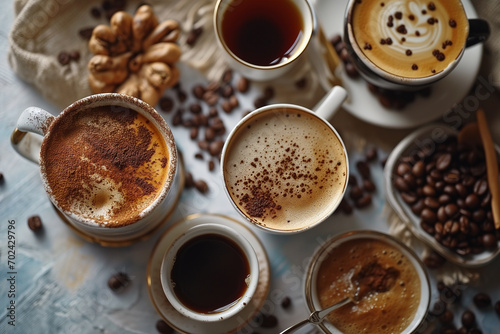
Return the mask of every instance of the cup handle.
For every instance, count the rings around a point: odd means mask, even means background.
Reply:
[[[469,34],[466,43],[466,47],[469,47],[487,40],[490,34],[490,27],[487,21],[480,19],[469,19]]]
[[[328,93],[313,109],[316,113],[322,117],[328,120],[332,117],[347,98],[347,91],[343,87],[339,86],[334,86]]]
[[[42,141],[42,137],[46,134],[50,124],[54,121],[55,117],[43,109],[36,107],[29,107],[23,111],[18,120],[16,129],[12,132],[11,139],[11,143],[16,152],[25,158],[38,164],[40,156],[40,149]]]

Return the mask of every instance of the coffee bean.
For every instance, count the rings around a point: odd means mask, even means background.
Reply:
[[[483,293],[476,293],[478,294],[474,295],[473,300],[474,303],[478,308],[483,309],[489,307],[491,304],[491,299],[487,294]]]
[[[487,249],[493,249],[497,247],[497,239],[494,233],[487,233],[482,236],[482,242],[483,246]]]
[[[209,190],[208,184],[203,180],[195,180],[194,182],[194,186],[200,193],[204,194],[208,192]]]
[[[110,277],[108,280],[108,286],[112,291],[116,292],[120,292],[127,288],[131,282],[130,278],[129,278],[128,274],[127,274],[123,272],[118,272]]]
[[[349,195],[350,198],[354,200],[360,199],[363,195],[363,191],[362,188],[356,185],[353,185],[350,190]]]
[[[208,149],[209,153],[213,156],[218,156],[222,151],[224,144],[225,143],[221,140],[217,140],[210,143]]]
[[[402,192],[409,192],[410,190],[410,188],[406,181],[405,181],[403,177],[399,176],[398,176],[394,178],[394,185],[396,189]]]
[[[452,312],[450,310],[447,310],[439,317],[439,321],[443,324],[451,324],[453,321],[454,316]]]
[[[250,85],[250,81],[246,78],[244,77],[240,77],[238,81],[236,86],[238,91],[242,93],[246,93],[249,89]]]
[[[470,328],[475,325],[476,319],[475,315],[472,311],[468,310],[465,310],[462,315],[461,319],[462,325],[466,328]]]
[[[260,108],[268,104],[268,100],[263,96],[258,96],[254,101],[254,107],[256,108]]]
[[[371,193],[375,191],[376,189],[375,183],[371,180],[367,179],[364,179],[363,182],[363,189],[366,191]]]
[[[299,89],[304,89],[307,85],[307,78],[305,77],[301,79],[300,79],[294,83],[295,87]]]
[[[465,199],[465,205],[470,209],[475,209],[479,207],[480,201],[478,195],[474,193],[467,195]]]
[[[88,28],[84,28],[80,29],[78,33],[80,37],[87,41],[90,40],[91,37],[93,32],[94,27],[86,27]]]
[[[478,195],[478,196],[482,196],[485,195],[489,188],[488,183],[486,179],[480,179],[476,181],[473,188],[474,193]]]
[[[185,176],[185,187],[188,188],[192,188],[194,185],[194,179],[192,174],[193,173],[187,172]]]
[[[28,227],[34,232],[38,232],[42,230],[43,226],[40,216],[36,215],[29,217],[27,223],[28,221]]]
[[[210,90],[207,90],[203,95],[203,99],[207,105],[208,104],[210,106],[215,106],[217,103],[219,99],[219,98],[218,94]]]
[[[156,322],[156,330],[161,334],[172,334],[174,333],[174,329],[169,326],[164,320],[161,319]]]
[[[264,89],[264,95],[263,95],[265,99],[269,101],[270,100],[275,97],[275,91],[273,87],[271,86],[266,86]]]
[[[213,171],[215,168],[215,164],[213,160],[210,160],[208,163],[208,167],[209,171]]]
[[[421,211],[420,215],[423,221],[427,222],[428,223],[433,223],[437,221],[437,217],[436,213],[428,208],[425,208]]]
[[[363,196],[355,201],[355,206],[358,208],[364,208],[372,204],[372,196],[369,194],[364,194]]]
[[[161,110],[165,112],[171,112],[174,106],[174,102],[173,99],[169,97],[164,96],[160,98],[159,102],[159,106]]]
[[[446,153],[439,156],[436,162],[436,168],[441,171],[447,170],[450,166],[452,160],[452,156],[450,153]]]
[[[57,58],[59,63],[64,66],[69,64],[71,59],[69,53],[65,51],[61,51],[58,55],[58,57]]]
[[[0,184],[3,184],[5,180],[4,174],[0,172]]]
[[[187,99],[187,95],[185,91],[181,89],[178,89],[176,93],[178,101],[182,103],[186,101]]]
[[[400,163],[397,165],[396,172],[399,176],[402,176],[410,172],[411,168],[409,164],[405,163]]]
[[[190,112],[194,114],[200,114],[202,112],[202,108],[200,104],[198,103],[194,103],[189,106],[189,108]]]
[[[281,302],[281,307],[285,309],[288,309],[291,305],[291,298],[287,296],[283,298]]]
[[[347,215],[348,215],[352,214],[353,210],[353,208],[349,202],[348,202],[346,198],[343,198],[340,203],[339,206],[340,211]]]
[[[221,95],[226,98],[228,98],[234,94],[234,90],[232,86],[228,85],[226,85],[221,88]]]
[[[230,83],[232,81],[233,75],[233,70],[229,69],[226,69],[223,74],[222,79],[223,82],[226,83]]]
[[[441,255],[434,251],[430,251],[424,258],[423,261],[426,266],[431,269],[437,269],[443,266],[446,262],[446,261]]]
[[[192,127],[190,131],[190,138],[193,140],[197,139],[199,131],[200,130],[196,127]]]
[[[204,98],[203,97],[206,91],[204,87],[200,84],[196,84],[198,85],[193,86],[192,90],[192,94],[198,99],[200,100]]]
[[[356,163],[357,170],[364,179],[369,179],[371,178],[371,174],[370,167],[367,162],[361,160]]]

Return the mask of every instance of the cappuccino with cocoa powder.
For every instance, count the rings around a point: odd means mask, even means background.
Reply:
[[[232,202],[244,216],[253,223],[272,231],[299,231],[314,225],[328,217],[335,209],[344,194],[348,174],[347,159],[343,144],[337,134],[327,122],[304,108],[288,105],[277,105],[252,113],[238,125],[227,140],[222,159],[223,176],[226,189]]]
[[[41,150],[41,167],[46,176],[45,181],[50,194],[62,211],[72,213],[106,227],[119,227],[131,224],[141,219],[141,213],[153,203],[164,187],[169,171],[169,150],[160,132],[150,120],[132,109],[116,106],[98,106],[74,110],[63,117],[59,117],[52,123]]]
[[[366,1],[362,0],[353,2],[351,24],[355,41],[366,58],[379,68],[391,74],[405,78],[421,78],[435,75],[443,71],[460,57],[465,48],[469,27],[469,23],[460,0],[409,0],[388,0]]]

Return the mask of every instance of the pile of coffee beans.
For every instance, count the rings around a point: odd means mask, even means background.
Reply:
[[[375,86],[371,83],[367,83],[369,91],[377,97],[377,99],[382,106],[388,109],[401,110],[411,103],[419,96],[425,98],[429,97],[431,94],[431,90],[429,87],[414,91],[391,90]],[[355,79],[359,77],[359,73],[353,63],[348,50],[340,35],[336,34],[331,38],[330,42],[339,56],[344,66],[345,73],[351,78]]]
[[[174,127],[185,127],[189,132],[190,139],[197,143],[199,151],[194,153],[194,157],[199,160],[207,160],[208,171],[213,171],[219,162],[227,131],[226,126],[219,113],[232,114],[240,105],[237,93],[243,94],[248,92],[251,83],[247,78],[243,77],[234,78],[232,70],[225,70],[220,81],[212,81],[205,84],[198,83],[193,86],[189,92],[179,83],[173,88],[174,96],[168,95],[163,96],[159,102],[160,111],[173,114],[169,124]],[[186,188],[194,187],[203,194],[209,191],[207,183],[203,180],[195,179],[192,173],[188,172],[186,176]],[[194,101],[187,104],[190,93]]]
[[[495,229],[491,209],[491,195],[488,186],[484,153],[481,147],[470,147],[458,144],[456,136],[450,136],[441,144],[435,143],[423,149],[416,149],[410,155],[402,156],[396,164],[393,177],[393,184],[404,202],[410,207],[412,212],[419,217],[422,230],[431,235],[442,245],[462,256],[481,253],[487,250],[495,250],[498,246],[499,231]]]

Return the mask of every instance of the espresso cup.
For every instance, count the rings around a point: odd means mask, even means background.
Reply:
[[[451,73],[460,61],[466,48],[487,39],[490,32],[488,23],[480,19],[468,19],[461,0],[438,0],[430,2],[425,0],[414,0],[410,1],[392,0],[382,2],[349,0],[346,10],[344,24],[344,41],[354,65],[365,80],[379,87],[397,90],[415,90],[431,85]]]
[[[259,267],[257,255],[250,243],[244,236],[228,226],[216,223],[207,222],[190,228],[177,237],[165,254],[161,266],[160,277],[163,290],[168,301],[178,312],[188,318],[202,322],[217,322],[225,320],[237,314],[250,304],[257,288],[259,280]]]
[[[314,26],[314,11],[307,0],[218,0],[215,7],[214,16],[214,25],[216,38],[227,59],[229,65],[244,76],[257,81],[264,81],[274,79],[284,75],[293,69],[300,68],[306,61],[305,53],[313,34]]]
[[[353,302],[340,308],[329,314],[319,326],[324,334],[351,333],[374,333],[381,332],[406,334],[420,333],[419,329],[426,317],[430,302],[431,292],[429,279],[423,264],[413,251],[391,235],[369,230],[358,230],[349,232],[332,237],[317,249],[311,259],[305,276],[305,297],[308,308],[311,312],[323,309],[347,297],[351,298]]]
[[[20,116],[10,141],[18,153],[40,165],[40,173],[46,193],[66,223],[86,239],[106,245],[122,245],[144,238],[154,232],[174,210],[184,184],[183,173],[173,136],[166,122],[151,106],[140,100],[126,95],[110,93],[90,96],[77,101],[66,108],[56,117],[42,109],[33,107],[26,109]]]
[[[294,104],[277,104],[265,106],[250,113],[237,124],[228,136],[222,151],[221,168],[225,192],[235,209],[249,222],[267,231],[277,233],[292,233],[306,230],[322,222],[334,212],[342,199],[346,190],[349,171],[347,154],[343,141],[335,129],[327,120],[341,105],[346,97],[346,90],[336,85],[314,111]]]

